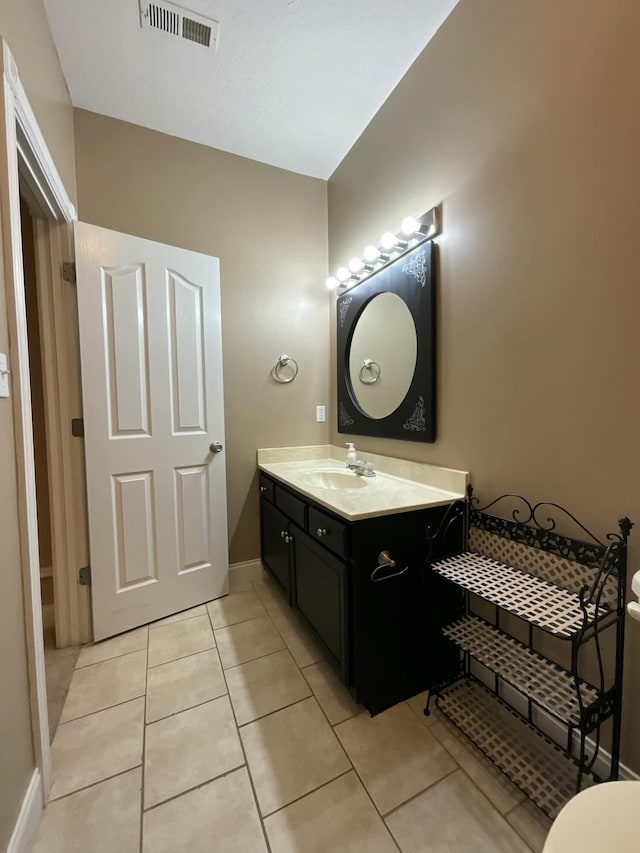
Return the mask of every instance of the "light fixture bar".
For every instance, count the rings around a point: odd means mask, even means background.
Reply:
[[[353,257],[347,267],[340,267],[335,275],[328,278],[325,283],[329,289],[341,292],[357,283],[361,279],[383,268],[396,259],[427,240],[431,240],[442,233],[441,218],[441,208],[437,205],[417,218],[410,216],[403,218],[400,231],[396,234],[390,231],[383,233],[378,246],[372,244],[366,247],[363,254],[364,260]]]

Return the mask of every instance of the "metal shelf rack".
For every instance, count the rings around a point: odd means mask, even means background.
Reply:
[[[460,651],[460,671],[452,683],[431,685],[425,714],[434,695],[437,707],[546,813],[553,818],[565,802],[585,785],[617,778],[619,763],[627,542],[632,525],[628,518],[619,519],[619,530],[600,541],[570,513],[554,503],[531,504],[519,495],[504,495],[481,508],[469,486],[467,502],[456,502],[437,531],[427,534],[433,545],[447,534],[448,527],[464,515],[466,548],[463,552],[431,563],[429,569],[459,587],[462,595],[461,617],[444,628],[443,633]],[[562,667],[548,655],[549,644],[561,646],[570,665]],[[571,524],[588,538],[574,539],[558,532]],[[603,746],[603,724],[611,720],[607,753]],[[615,633],[615,643],[603,643],[604,633]],[[515,634],[527,634],[525,642]],[[500,508],[508,517],[495,514]]]

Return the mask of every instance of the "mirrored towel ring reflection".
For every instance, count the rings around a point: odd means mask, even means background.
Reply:
[[[379,364],[371,359],[365,358],[359,374],[360,381],[364,384],[374,384],[379,380],[381,373],[381,369]]]
[[[424,242],[405,253],[341,295],[337,300],[338,432],[343,433],[369,435],[421,442],[435,442],[435,294],[433,262],[435,248],[431,242]]]

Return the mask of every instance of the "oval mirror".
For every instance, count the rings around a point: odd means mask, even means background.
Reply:
[[[369,301],[356,322],[349,351],[349,376],[354,398],[362,411],[374,420],[388,417],[402,403],[410,387],[416,367],[417,341],[416,329],[412,315],[404,300],[390,291],[376,295]]]

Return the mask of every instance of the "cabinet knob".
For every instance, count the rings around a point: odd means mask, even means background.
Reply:
[[[261,485],[260,488],[260,492],[261,494],[265,494],[268,490],[267,486],[263,485]]]
[[[287,544],[288,544],[292,541],[293,537],[288,534],[285,534],[284,539]]]
[[[287,534],[286,530],[282,530],[280,533],[281,538],[285,539],[287,535]]]
[[[324,528],[317,528],[316,532],[318,537],[322,537],[327,535],[328,531]]]

